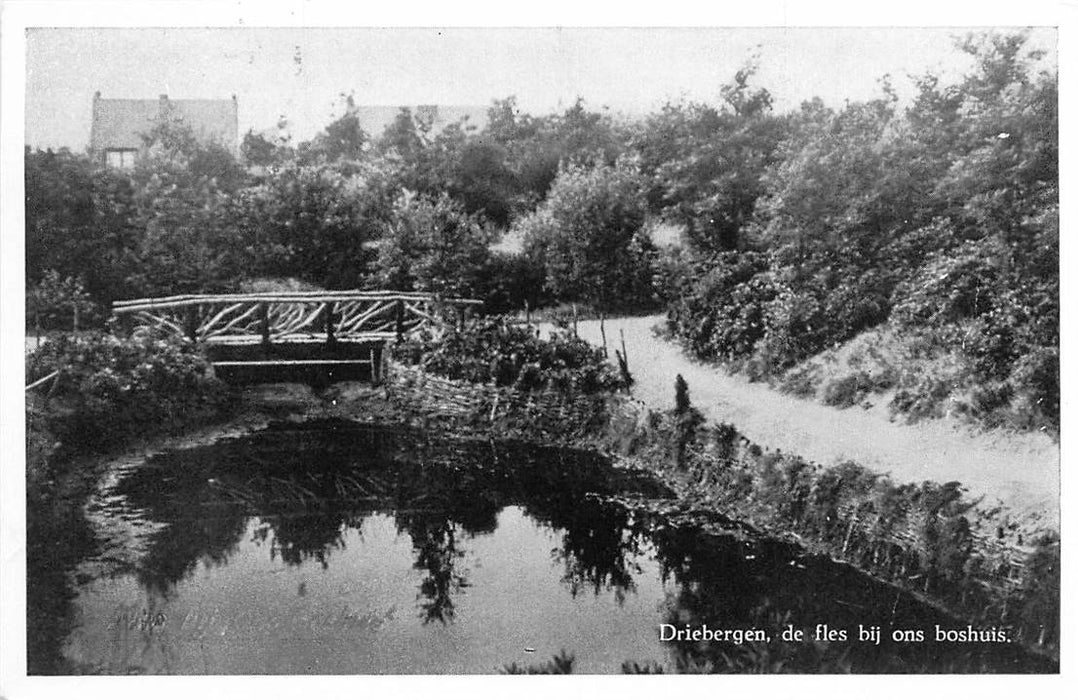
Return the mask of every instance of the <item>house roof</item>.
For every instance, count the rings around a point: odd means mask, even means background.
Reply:
[[[98,92],[94,97],[91,136],[91,148],[96,151],[108,149],[140,149],[143,144],[141,136],[152,129],[163,117],[175,120],[191,127],[197,137],[206,141],[214,141],[235,152],[238,146],[238,112],[235,98],[222,100],[206,99],[173,100],[162,94],[158,99],[103,99]]]

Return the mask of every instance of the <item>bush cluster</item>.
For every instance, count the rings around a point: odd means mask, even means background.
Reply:
[[[1005,423],[1018,428],[1055,429],[1059,421],[1058,125],[1055,75],[1035,68],[1039,54],[1026,49],[1023,35],[969,37],[958,46],[973,59],[972,69],[955,85],[930,75],[917,80],[918,96],[903,109],[889,88],[879,98],[833,110],[816,101],[790,115],[766,166],[755,174],[755,203],[734,237],[692,242],[686,251],[666,256],[662,271],[670,331],[699,357],[727,362],[753,379],[779,379],[800,395],[816,394],[832,405],[851,405],[867,392],[894,387],[899,392],[892,407],[915,416],[961,413],[989,425]],[[814,386],[810,375],[795,366],[883,325],[895,332],[896,347],[920,342],[925,352],[879,386],[872,377],[852,375],[827,387]],[[946,358],[961,370],[947,377],[932,376],[928,365]]]
[[[344,113],[309,141],[293,145],[284,122],[272,138],[249,132],[243,141],[244,164],[179,124],[160,124],[145,135],[146,153],[131,172],[102,167],[87,156],[26,150],[27,280],[36,318],[46,325],[88,327],[105,319],[82,303],[104,308],[118,297],[233,290],[248,276],[293,276],[325,288],[380,287],[479,297],[496,313],[554,304],[588,305],[604,313],[645,311],[666,303],[672,332],[700,357],[734,363],[755,380],[779,377],[805,360],[879,325],[935,340],[928,361],[955,349],[970,368],[959,383],[988,390],[964,406],[971,417],[1005,415],[1012,426],[1058,427],[1058,76],[1027,43],[1028,35],[987,33],[959,40],[956,47],[970,58],[967,74],[953,81],[931,73],[914,77],[916,92],[904,105],[886,79],[877,97],[832,108],[817,97],[778,114],[751,61],[719,90],[720,104],[675,102],[641,119],[620,119],[577,103],[545,117],[526,115],[511,98],[494,102],[481,131],[461,122],[436,130],[427,117],[404,108],[381,135],[362,132],[354,99],[345,98]],[[916,392],[920,379],[895,385],[910,394],[898,402],[927,415],[942,408]],[[840,405],[861,391],[850,382],[832,391]],[[802,374],[790,384],[801,394],[818,393]]]
[[[621,388],[622,382],[604,358],[602,352],[580,339],[558,330],[548,339],[540,339],[533,327],[512,324],[502,317],[485,317],[472,320],[457,328],[448,329],[437,335],[429,331],[394,347],[394,357],[399,361],[412,365],[421,364],[424,370],[450,379],[512,387],[525,391],[549,389],[587,393]]]
[[[89,450],[106,446],[126,437],[139,434],[188,419],[202,412],[220,410],[228,398],[224,385],[213,376],[211,366],[192,344],[181,341],[144,338],[122,339],[103,332],[62,335],[49,340],[26,359],[27,383],[59,369],[59,374],[49,392],[51,408],[46,413],[46,426],[67,449]]]

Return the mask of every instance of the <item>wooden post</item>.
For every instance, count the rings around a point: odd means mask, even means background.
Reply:
[[[60,385],[61,378],[63,373],[59,371],[57,371],[53,380],[45,396],[45,400],[44,404],[47,410],[49,406],[52,398],[57,392]]]
[[[398,299],[396,303],[396,337],[398,342],[403,341],[404,327],[404,303],[403,299]]]
[[[324,329],[326,336],[326,344],[327,348],[331,348],[336,344],[335,331],[335,316],[333,312],[334,302],[330,301],[325,304],[323,311],[323,317]]]
[[[198,328],[198,309],[197,305],[190,305],[185,308],[184,321],[184,330],[186,337],[193,341],[197,340]]]
[[[524,301],[525,312],[525,316],[526,324],[530,326],[531,324],[531,313],[530,304],[526,298]]]
[[[259,307],[261,339],[263,347],[268,347],[270,344],[270,324],[268,302],[260,302]]]
[[[626,370],[628,370],[628,366],[626,345],[624,336],[624,332],[623,328],[619,328],[620,339],[621,341],[622,354],[625,360]]]
[[[623,329],[619,329],[621,336],[621,351],[615,350],[615,354],[618,361],[620,373],[627,387],[633,383],[633,379],[629,369]]]
[[[572,305],[572,318],[573,336],[578,337],[577,327],[578,325],[578,313],[577,304],[574,302]]]
[[[604,358],[608,358],[607,340],[605,332],[605,312],[600,312],[600,330],[602,342],[602,350]]]

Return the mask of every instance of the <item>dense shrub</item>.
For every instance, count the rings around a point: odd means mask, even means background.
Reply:
[[[100,168],[89,155],[73,153],[66,149],[58,151],[32,151],[27,147],[24,157],[25,185],[25,207],[26,281],[28,290],[41,282],[51,269],[62,279],[80,279],[94,304],[105,305],[130,293],[127,279],[135,270],[141,233],[134,222],[135,211],[134,190],[129,173],[113,168]],[[69,330],[71,323],[60,323]]]
[[[644,231],[647,212],[642,197],[643,180],[637,162],[623,158],[615,165],[563,165],[546,198],[533,213],[521,219],[514,228],[524,241],[526,255],[543,264],[546,288],[560,301],[587,302],[605,311],[646,309],[655,305],[651,263],[653,246]]]
[[[1027,388],[1038,411],[1058,425],[1060,413],[1060,369],[1059,350],[1054,347],[1041,347],[1022,357],[1015,365],[1011,377],[1015,385]]]
[[[945,402],[952,397],[955,387],[953,382],[946,378],[929,374],[920,378],[914,383],[907,387],[900,388],[895,394],[890,403],[891,408],[896,412],[905,414],[912,422],[923,418],[938,418],[946,414],[947,408]]]
[[[541,266],[536,265],[524,255],[501,252],[492,252],[487,258],[486,263],[477,280],[476,296],[484,301],[484,309],[487,313],[496,314],[507,313],[521,309],[526,305],[533,310],[539,308],[551,299],[543,290],[544,271]]]
[[[662,259],[661,277],[667,294],[668,327],[698,356],[730,360],[749,354],[763,337],[766,329],[765,317],[769,304],[778,292],[769,271],[769,258],[764,254],[749,252],[740,254],[728,252],[715,255],[704,261],[697,261],[685,255],[671,254]]]
[[[41,280],[35,285],[29,288],[26,295],[26,316],[27,328],[36,328],[48,330],[78,330],[103,324],[104,316],[99,305],[94,302],[80,279],[71,277],[62,278],[58,272],[50,269],[45,272]]]
[[[871,383],[867,373],[859,372],[829,383],[824,389],[823,396],[823,404],[844,408],[855,405],[866,392],[871,389]]]
[[[756,199],[745,202],[715,200],[708,216],[717,227],[739,221],[723,238],[723,254],[690,236],[691,248],[662,258],[661,278],[671,332],[701,358],[724,361],[755,379],[778,379],[793,369],[789,387],[802,395],[818,393],[812,377],[795,366],[885,323],[897,333],[899,347],[911,338],[925,346],[921,358],[906,352],[901,376],[893,379],[900,391],[893,406],[920,416],[951,414],[956,407],[984,422],[1053,429],[1058,425],[1058,353],[1059,331],[1058,254],[1057,75],[1036,65],[1042,55],[1026,48],[1024,35],[970,37],[957,47],[972,58],[970,72],[952,85],[931,74],[917,78],[918,95],[904,109],[885,80],[880,97],[833,110],[818,100],[808,101],[782,123],[778,145],[736,189]],[[688,200],[691,191],[660,180],[674,172],[702,177],[705,170],[671,165],[680,156],[665,144],[676,136],[693,141],[691,113],[670,109],[648,123],[658,131],[642,138],[648,167],[660,181],[648,190],[662,199],[678,191]],[[868,386],[848,377],[823,391],[826,401],[840,406],[855,400]],[[931,366],[947,356],[962,370],[939,377]],[[695,143],[686,167],[706,151],[706,143]],[[738,113],[731,118],[747,130],[755,117]],[[721,181],[691,183],[708,190]],[[687,204],[663,199],[666,208]]]
[[[824,404],[843,408],[852,406],[860,402],[870,393],[886,390],[894,386],[895,381],[891,373],[886,371],[878,374],[871,374],[863,370],[859,370],[849,375],[837,379],[827,384],[824,388],[822,399]]]
[[[444,194],[436,198],[405,193],[395,202],[393,211],[383,228],[376,267],[378,284],[386,288],[409,291],[420,291],[452,296],[468,296],[474,294],[481,283],[481,276],[486,267],[493,234],[481,216],[467,214],[462,205]]]
[[[122,339],[100,332],[81,335],[63,335],[48,341],[27,358],[27,383],[59,369],[55,385],[50,390],[51,409],[47,413],[47,427],[69,451],[82,451],[102,447],[130,435],[143,433],[190,418],[198,413],[222,408],[226,400],[226,392],[222,383],[215,379],[207,360],[188,343],[144,338]]]
[[[765,320],[765,330],[761,341],[757,344],[754,361],[751,365],[760,378],[768,376],[793,364],[800,359],[806,358],[825,346],[827,318],[819,297],[813,290],[784,287],[767,306]]]
[[[1058,535],[1052,533],[1040,536],[1034,544],[1036,548],[1031,556],[1026,568],[1022,587],[1015,597],[1016,618],[1020,620],[1036,620],[1043,621],[1036,640],[1039,645],[1059,638],[1060,610],[1061,597],[1060,592],[1060,543]]]
[[[953,253],[937,256],[918,275],[898,288],[892,322],[902,333],[919,333],[929,344],[929,352],[941,353],[948,348],[958,348],[968,363],[968,382],[976,385],[968,405],[969,414],[992,424],[1007,422],[1016,427],[1056,426],[1059,419],[1058,332],[1058,278],[1026,279],[1027,271],[1015,270],[1006,250],[995,244],[977,247],[966,244]]]
[[[916,276],[896,289],[897,300],[892,317],[901,326],[938,325],[980,315],[987,312],[994,306],[1000,286],[1000,271],[990,253],[999,253],[971,243],[952,253],[940,254],[923,267]]]
[[[446,329],[440,336],[429,332],[395,347],[394,356],[406,364],[421,364],[424,370],[452,379],[514,387],[525,391],[546,388],[583,392],[590,392],[620,388],[621,382],[599,350],[584,341],[561,332],[555,332],[549,340],[538,339],[535,328],[509,324],[504,318],[486,317],[473,320],[456,329]]]

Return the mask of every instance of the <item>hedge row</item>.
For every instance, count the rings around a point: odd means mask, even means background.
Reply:
[[[213,376],[212,367],[193,344],[185,341],[144,338],[122,339],[103,332],[63,335],[49,340],[26,358],[26,384],[57,371],[57,375],[37,389],[39,396],[28,401],[28,445],[38,439],[33,432],[44,430],[53,435],[65,453],[87,452],[106,447],[130,436],[144,434],[186,422],[196,416],[213,414],[226,406],[228,395],[225,385]]]

